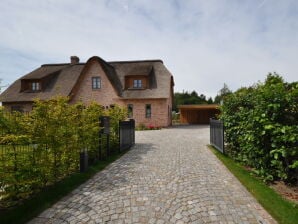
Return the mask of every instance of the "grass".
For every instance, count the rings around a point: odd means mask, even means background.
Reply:
[[[4,211],[0,211],[0,223],[10,224],[15,224],[24,223],[30,220],[35,217],[43,211],[48,208],[60,199],[65,196],[80,185],[85,182],[98,172],[104,169],[108,165],[122,156],[125,152],[120,153],[112,155],[104,161],[100,161],[93,165],[89,167],[85,173],[76,173],[66,178],[53,186],[47,188],[30,199],[26,201],[21,205],[15,208],[8,210]]]
[[[237,163],[233,160],[225,155],[224,155],[211,146],[210,147],[211,151],[216,155],[218,159],[222,161],[225,166],[230,170],[247,189],[256,199],[271,215],[278,223],[283,224],[296,224],[298,219],[298,208],[296,204],[287,200],[283,198],[277,193],[272,189],[260,180],[253,176],[252,173],[243,168],[243,166]]]

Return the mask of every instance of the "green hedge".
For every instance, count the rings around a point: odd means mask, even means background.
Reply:
[[[126,110],[117,106],[108,110],[104,110],[101,106],[95,103],[85,106],[81,103],[70,105],[67,98],[59,97],[54,99],[46,101],[41,101],[37,100],[34,104],[34,108],[30,114],[14,113],[13,114],[7,113],[1,107],[0,116],[0,209],[9,207],[17,204],[24,199],[39,191],[43,188],[59,181],[71,174],[78,171],[79,167],[79,153],[83,150],[87,150],[90,158],[98,159],[99,137],[99,117],[105,115],[110,116],[112,125],[111,134],[113,136],[111,146],[118,147],[118,121],[126,119]]]
[[[253,168],[256,173],[262,177],[266,181],[270,181],[278,179],[297,183],[298,173],[298,82],[290,83],[286,83],[278,74],[269,74],[264,83],[259,83],[247,88],[242,88],[231,94],[226,97],[221,108],[221,114],[220,118],[224,120],[225,128],[225,139],[227,143],[227,153],[235,159]]]

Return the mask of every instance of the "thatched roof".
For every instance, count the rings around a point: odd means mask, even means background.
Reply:
[[[73,65],[67,64],[57,65],[43,65],[39,68],[17,80],[4,91],[0,96],[0,102],[30,102],[37,98],[42,100],[46,100],[58,95],[63,96],[69,96],[73,87],[77,81],[79,76],[81,72],[84,67],[84,64],[77,64]],[[41,79],[49,75],[53,76],[44,90],[40,92],[21,92],[21,81],[24,80],[37,79]]]
[[[171,86],[173,83],[173,78],[161,60],[126,61],[108,62],[105,61],[99,57],[95,56],[89,59],[86,63],[81,63],[73,64],[69,63],[63,64],[45,64],[17,80],[0,95],[0,102],[30,102],[37,98],[42,100],[46,100],[58,95],[67,96],[72,96],[75,92],[75,87],[81,84],[80,79],[84,76],[84,72],[94,62],[98,62],[102,67],[115,90],[120,98],[125,99],[168,98],[171,93]],[[132,75],[138,75],[149,76],[149,89],[143,90],[124,90],[125,76],[130,76]],[[47,85],[41,92],[21,92],[21,82],[28,80],[40,80],[43,79],[47,79]]]
[[[109,62],[115,69],[122,84],[124,84],[125,80],[125,76],[136,75],[149,75],[149,89],[141,90],[135,89],[137,90],[124,90],[122,96],[123,99],[140,99],[169,98],[171,93],[172,77],[171,73],[166,68],[161,60],[148,60],[144,61],[119,62]]]

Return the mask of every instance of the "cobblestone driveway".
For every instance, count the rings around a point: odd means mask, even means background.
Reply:
[[[90,180],[34,219],[29,223],[167,223],[276,223],[272,219],[244,188],[216,158],[206,147],[209,141],[209,126],[190,126],[153,131],[136,132],[136,146],[121,158],[96,175]]]

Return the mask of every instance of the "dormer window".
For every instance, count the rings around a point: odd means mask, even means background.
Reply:
[[[136,78],[133,82],[133,88],[142,88],[142,80],[137,80]]]
[[[30,93],[33,92],[38,92],[42,91],[42,89],[44,86],[44,82],[41,80],[34,79],[34,80],[27,79],[23,79],[22,81],[21,79],[21,90],[19,91],[24,92]]]
[[[130,90],[144,90],[149,88],[149,85],[148,76],[138,75],[135,75],[131,76],[126,76],[125,79],[125,89]]]
[[[40,89],[40,83],[38,82],[32,82],[31,85],[31,90],[34,91],[39,91]]]

